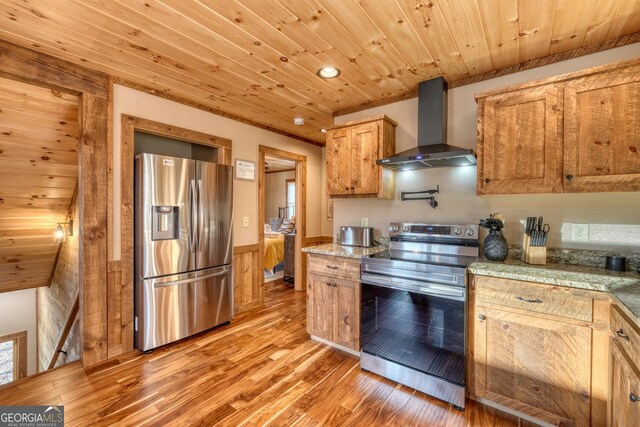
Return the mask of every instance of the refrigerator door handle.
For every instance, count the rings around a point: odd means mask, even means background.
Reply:
[[[198,217],[199,224],[198,241],[198,249],[201,253],[205,250],[204,246],[208,238],[205,234],[208,228],[208,219],[209,218],[205,218],[205,214],[208,217],[208,209],[205,209],[206,201],[206,197],[204,193],[202,180],[198,180],[198,191],[199,197],[198,204],[199,208]]]
[[[196,251],[197,247],[197,241],[198,217],[196,209],[198,205],[196,188],[195,184],[195,180],[191,180],[190,194],[191,204],[190,221],[189,240],[190,250],[192,253]]]
[[[160,282],[153,285],[154,288],[159,288],[172,286],[204,280],[211,278],[220,276],[228,274],[228,268],[225,267],[224,269],[218,272],[202,276],[183,279],[166,282]]]

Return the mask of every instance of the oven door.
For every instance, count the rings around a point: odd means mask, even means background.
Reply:
[[[440,378],[461,386],[465,386],[466,289],[382,276],[362,274],[361,323],[361,351],[381,358]]]

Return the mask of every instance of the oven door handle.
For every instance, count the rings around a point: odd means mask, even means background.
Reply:
[[[418,293],[424,295],[435,296],[453,300],[465,301],[466,293],[464,288],[456,288],[452,287],[412,281],[382,276],[373,275],[365,273],[361,275],[362,283],[375,286],[379,286],[391,289]]]

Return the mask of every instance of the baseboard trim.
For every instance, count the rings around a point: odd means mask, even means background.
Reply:
[[[521,412],[500,404],[494,402],[483,398],[477,397],[469,397],[478,402],[488,406],[492,407],[501,411],[518,417],[525,420],[544,427],[557,427],[556,425],[550,424],[531,416]]]
[[[311,339],[313,340],[321,343],[338,349],[353,355],[359,358],[361,353],[354,350],[338,344],[318,337],[316,336],[310,335]]]

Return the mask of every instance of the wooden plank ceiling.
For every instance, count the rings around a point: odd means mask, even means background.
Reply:
[[[598,44],[640,31],[640,0],[228,0],[0,0],[0,38],[109,73],[124,81],[156,90],[165,96],[179,98],[231,117],[235,117],[318,143],[324,143],[324,136],[318,129],[332,125],[332,113],[377,101],[404,96],[414,92],[418,82],[441,75],[451,82],[527,61]],[[338,66],[343,73],[334,80],[320,80],[315,71],[326,65]],[[292,119],[297,116],[305,118],[305,126],[293,126]]]
[[[64,221],[72,202],[78,179],[78,101],[77,97],[7,79],[0,77],[0,292],[47,285],[59,247],[52,236],[57,223]]]
[[[291,160],[265,155],[265,169],[266,173],[271,173],[285,171],[291,171],[295,169],[295,162]]]

